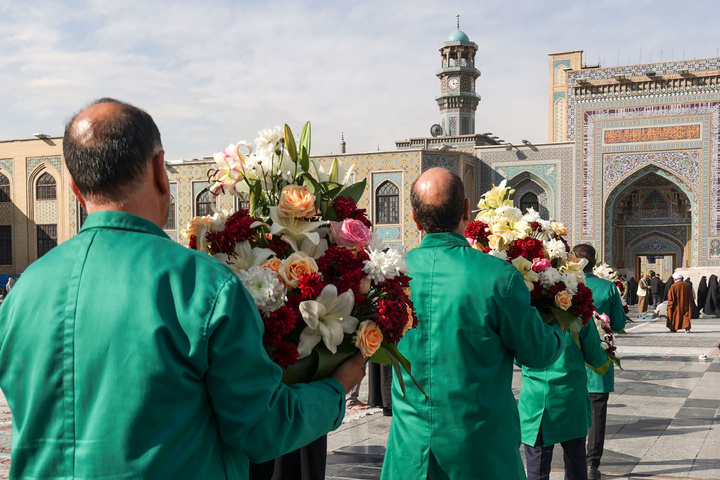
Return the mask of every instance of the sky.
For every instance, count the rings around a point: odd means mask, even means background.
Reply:
[[[720,39],[717,35],[720,3],[715,0],[554,1],[544,0],[493,1],[307,0],[224,1],[120,0],[76,1],[46,0],[0,0],[0,140],[31,138],[36,132],[60,137],[70,117],[96,98],[113,97],[147,110],[159,125],[168,160],[202,158],[241,140],[253,141],[260,129],[288,123],[297,135],[306,121],[312,121],[313,155],[337,153],[343,133],[349,153],[394,150],[396,140],[428,136],[431,125],[440,121],[436,99],[441,87],[435,72],[442,66],[438,47],[456,28],[456,15],[460,14],[460,27],[478,47],[475,66],[482,71],[475,87],[482,98],[476,114],[476,133],[490,132],[511,143],[548,141],[548,53],[583,49],[585,63],[611,66],[719,56]]]

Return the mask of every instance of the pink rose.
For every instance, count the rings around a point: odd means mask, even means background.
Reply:
[[[347,248],[361,248],[370,243],[372,239],[372,233],[360,220],[352,219],[345,219],[342,223],[338,222],[331,222],[332,235],[338,245]]]
[[[551,264],[549,260],[545,258],[535,258],[532,265],[532,270],[536,272],[541,273],[545,271],[550,268],[551,268]]]

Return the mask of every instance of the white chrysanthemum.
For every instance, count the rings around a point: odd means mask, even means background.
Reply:
[[[579,284],[577,276],[573,274],[562,274],[562,280],[566,286],[566,290],[567,290],[569,294],[573,296],[577,294],[578,288],[578,284]]]
[[[558,270],[552,267],[539,274],[542,286],[549,289],[557,283],[562,281],[562,276]]]
[[[567,254],[565,244],[559,240],[554,239],[544,242],[544,246],[547,251],[548,255],[550,259],[560,259],[564,262],[567,258]]]
[[[364,262],[363,272],[372,280],[376,283],[380,283],[388,279],[393,278],[401,273],[408,273],[407,265],[401,253],[392,248],[388,248],[385,252],[378,250],[370,250],[369,255],[369,259]]]
[[[270,313],[282,306],[286,299],[286,290],[273,271],[258,266],[254,266],[247,270],[238,272],[237,275],[254,300],[258,308],[266,313]]]
[[[509,218],[508,219],[513,222],[520,222],[523,216],[521,210],[517,208],[510,206],[501,206],[496,209],[495,212],[498,216]]]
[[[528,207],[525,214],[522,217],[522,221],[523,221],[529,224],[535,222],[539,222],[541,219],[540,214],[533,209],[532,207]]]
[[[507,260],[507,253],[504,251],[500,251],[492,249],[487,254],[498,258],[502,260]]]
[[[551,225],[551,221],[541,219],[537,221],[540,223],[542,230],[547,233],[553,232],[552,226]]]
[[[258,132],[259,137],[255,139],[257,150],[266,152],[270,154],[276,153],[283,148],[281,141],[284,143],[284,129],[280,126],[275,126],[277,127],[264,129]]]

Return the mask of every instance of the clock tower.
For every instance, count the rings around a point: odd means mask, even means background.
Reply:
[[[478,48],[476,44],[469,39],[467,35],[458,28],[439,48],[441,54],[442,68],[435,73],[441,82],[441,94],[435,98],[439,106],[441,115],[440,124],[444,136],[475,135],[475,112],[481,97],[475,92],[475,81],[482,73],[475,68],[475,55]]]

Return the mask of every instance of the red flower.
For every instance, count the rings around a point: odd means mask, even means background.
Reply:
[[[593,299],[592,292],[585,284],[579,283],[577,293],[573,298],[573,309],[576,315],[578,315],[582,320],[585,325],[591,317],[592,318],[595,308],[593,304]]]
[[[268,248],[273,251],[278,258],[286,258],[288,255],[288,251],[289,245],[279,237],[273,236],[268,239],[267,249]]]
[[[379,299],[376,305],[375,323],[380,327],[386,340],[392,343],[397,343],[402,337],[404,332],[404,328],[408,321],[408,317],[407,308],[405,303],[394,299]]]
[[[270,346],[276,346],[282,341],[282,337],[292,331],[295,327],[298,315],[297,311],[291,308],[286,305],[284,305],[271,313],[262,315],[265,327],[263,338],[263,343]]]
[[[299,280],[299,287],[303,299],[314,299],[319,296],[326,284],[322,280],[321,276],[315,272],[311,274],[302,276]]]
[[[468,223],[465,232],[465,238],[471,238],[479,242],[481,238],[487,238],[490,234],[487,224],[481,221],[472,221]]]
[[[542,252],[543,244],[541,240],[529,237],[525,237],[527,238],[514,240],[508,252],[508,260],[512,260],[521,256],[531,261],[537,258],[543,258]]]
[[[367,217],[365,209],[358,209],[355,202],[352,198],[338,197],[331,203],[331,206],[334,210],[337,216],[337,220],[340,221],[347,219],[351,219],[360,220],[367,228],[371,228],[372,224]]]
[[[229,255],[233,252],[234,242],[232,241],[225,235],[224,230],[220,231],[211,231],[206,234],[206,239],[211,250],[215,253],[223,253]]]
[[[326,250],[322,256],[316,260],[319,269],[325,281],[345,287],[345,291],[354,284],[360,281],[356,273],[349,273],[363,268],[363,262],[368,259],[367,252],[360,250],[352,250],[342,247],[332,246]],[[338,288],[339,293],[342,290]]]
[[[260,220],[248,215],[248,211],[241,209],[231,215],[227,220],[223,231],[228,240],[234,242],[238,242],[252,238],[254,231],[250,227],[251,224]]]
[[[531,222],[531,229],[534,231],[538,231],[542,230],[542,225],[538,222]]]
[[[190,237],[189,244],[189,248],[195,250],[197,250],[197,240],[195,235],[193,235]]]
[[[271,354],[271,359],[283,369],[296,364],[299,358],[298,350],[296,345],[283,341],[276,345]]]
[[[542,294],[543,290],[542,284],[538,281],[533,283],[534,287],[532,291],[531,292],[531,298],[532,300],[536,300],[542,298]]]
[[[617,287],[619,290],[621,295],[624,294],[625,289],[621,281],[619,280],[617,280],[614,282]]]

